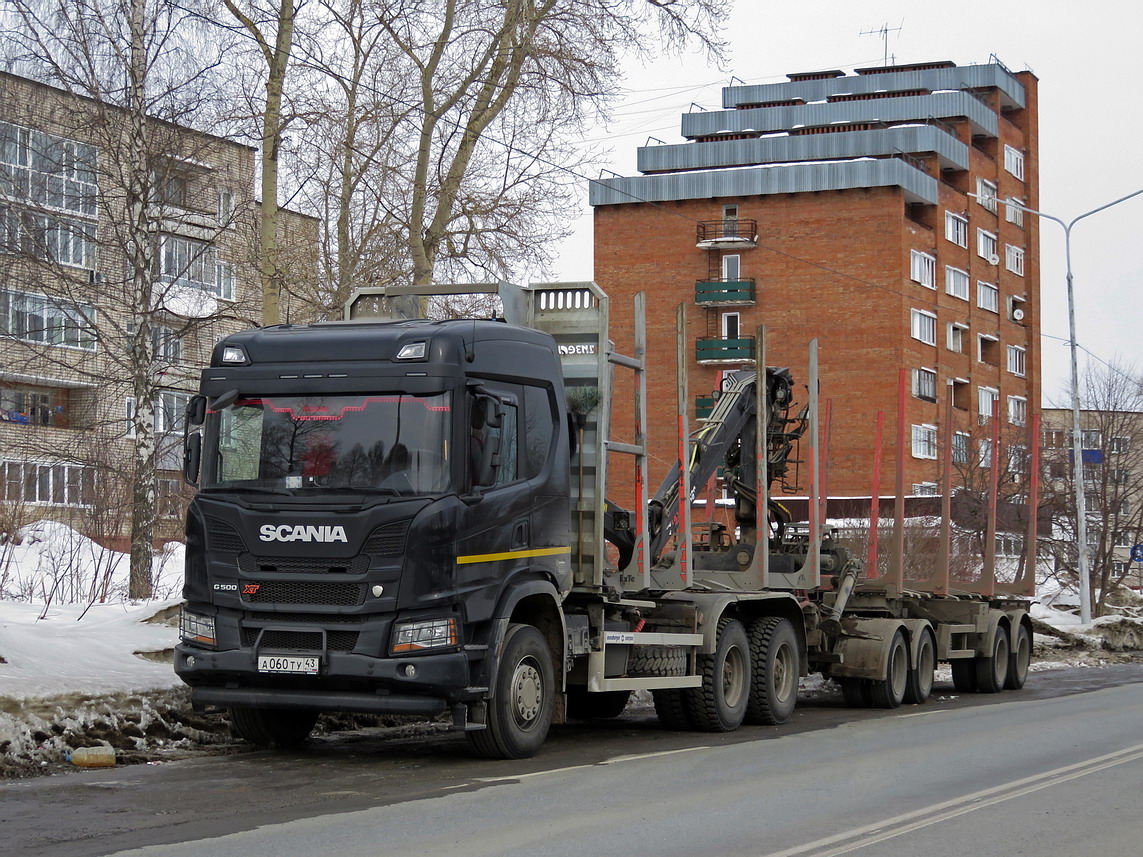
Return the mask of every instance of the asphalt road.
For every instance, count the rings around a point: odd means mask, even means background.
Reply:
[[[941,684],[928,704],[891,711],[849,711],[835,695],[806,700],[785,727],[747,727],[724,736],[662,730],[648,710],[630,711],[617,721],[557,727],[539,757],[521,762],[489,762],[469,756],[462,738],[451,734],[405,737],[363,732],[312,741],[301,751],[249,753],[0,784],[0,841],[6,854],[61,856],[110,854],[311,857],[318,855],[546,855],[750,855],[758,857],[821,857],[858,851],[878,857],[1006,854],[1138,856],[1143,838],[1143,794],[1143,663],[1033,673],[1025,690],[992,696],[962,695]]]

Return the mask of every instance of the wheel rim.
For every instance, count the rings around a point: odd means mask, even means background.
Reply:
[[[1030,637],[1023,628],[1018,635],[1015,662],[1015,667],[1017,676],[1022,677],[1027,673],[1030,662],[1031,650],[1031,642]]]
[[[896,696],[902,696],[906,685],[908,669],[908,664],[904,654],[904,646],[900,645],[894,647],[891,651],[887,677],[893,692]]]
[[[794,688],[797,678],[793,662],[793,650],[787,645],[783,645],[775,653],[772,672],[774,696],[778,702],[786,702],[794,692]]]
[[[517,664],[512,676],[512,713],[517,726],[524,730],[532,728],[536,722],[544,701],[542,676],[537,662],[531,657],[522,660]]]
[[[927,695],[932,686],[935,667],[935,650],[931,640],[926,634],[922,639],[918,653],[918,662],[917,669],[922,691]]]
[[[997,684],[1003,685],[1007,678],[1009,663],[1010,650],[1007,635],[998,630],[993,661]]]
[[[733,708],[740,703],[747,691],[748,685],[745,654],[738,646],[728,649],[723,665],[722,676],[722,689],[724,701],[728,707]]]

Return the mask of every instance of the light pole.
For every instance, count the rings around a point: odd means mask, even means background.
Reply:
[[[1079,391],[1076,329],[1070,243],[1072,228],[1081,220],[1137,196],[1143,193],[1141,189],[1079,215],[1067,223],[1062,219],[1005,199],[1003,204],[1054,222],[1062,226],[1065,238],[1066,284],[1069,324],[1070,378],[1072,413],[1072,454],[1074,462],[1074,484],[1077,519],[1077,551],[1080,594],[1081,622],[1088,625],[1092,620],[1091,609],[1090,574],[1087,539],[1086,500],[1083,479],[1081,409]],[[976,194],[968,194],[978,198]]]

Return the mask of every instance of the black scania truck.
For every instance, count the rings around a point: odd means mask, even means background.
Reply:
[[[793,713],[799,676],[814,667],[846,681],[856,703],[893,705],[927,698],[936,658],[971,658],[982,678],[1023,683],[1029,638],[1023,603],[968,600],[954,613],[914,610],[876,593],[862,612],[858,565],[824,533],[801,539],[784,530],[783,507],[766,499],[808,421],[789,414],[793,382],[783,370],[730,371],[712,415],[693,436],[680,414],[680,461],[652,498],[647,491],[642,301],[638,299],[634,358],[616,354],[607,337],[607,299],[594,283],[500,286],[509,323],[488,320],[356,319],[325,324],[272,326],[231,335],[217,345],[186,416],[185,475],[198,486],[187,520],[185,599],[174,665],[198,708],[225,708],[239,737],[282,747],[305,739],[322,711],[446,716],[484,756],[515,759],[536,753],[554,721],[619,715],[634,689],[651,689],[659,718],[670,727],[725,731],[743,722],[782,723]],[[721,467],[734,500],[735,525],[691,538],[690,486],[703,483]],[[612,377],[617,368],[634,371],[635,443],[609,441]],[[637,500],[631,513],[604,501],[608,453],[633,455]]]

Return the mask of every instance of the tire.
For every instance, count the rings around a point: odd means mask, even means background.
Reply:
[[[997,627],[989,657],[979,657],[975,659],[977,684],[978,693],[997,693],[1004,689],[1007,680],[1011,650],[1009,643],[1008,629],[1002,625]]]
[[[631,696],[631,691],[618,691],[588,692],[585,688],[575,687],[567,690],[567,706],[569,718],[583,720],[616,718],[621,715],[625,709]]]
[[[788,619],[770,616],[751,622],[748,633],[751,659],[753,666],[749,697],[745,721],[754,724],[779,725],[788,721],[796,705],[801,668],[798,638],[793,626]]]
[[[1016,626],[1016,637],[1011,648],[1008,672],[1004,685],[1005,689],[1017,690],[1022,688],[1026,681],[1030,665],[1032,648],[1032,638],[1027,626],[1021,623]]]
[[[972,693],[977,691],[976,658],[960,658],[950,661],[954,686],[959,693]]]
[[[554,669],[549,647],[545,638],[534,626],[514,624],[508,627],[502,647],[502,653],[495,681],[495,694],[488,704],[488,723],[485,729],[465,733],[475,751],[484,757],[496,759],[521,759],[534,755],[545,741],[552,721],[555,691]]]
[[[885,709],[894,709],[900,706],[905,696],[909,668],[908,651],[904,634],[899,628],[890,640],[884,678],[870,681],[870,688],[873,706]]]
[[[229,717],[233,732],[240,738],[256,745],[281,748],[297,747],[309,737],[320,713],[316,711],[235,706],[229,709]]]
[[[700,655],[698,664],[703,680],[701,687],[692,689],[685,695],[690,723],[696,730],[710,732],[729,732],[739,727],[745,716],[750,695],[752,680],[750,645],[744,626],[737,619],[723,618],[718,624],[716,650],[713,655]]]
[[[843,697],[847,706],[853,708],[868,708],[872,706],[872,694],[870,680],[851,677],[843,677],[841,681]]]
[[[652,645],[653,646],[632,646],[627,665],[627,676],[632,677],[671,677],[687,675],[687,651],[684,647]]]
[[[689,716],[686,698],[686,689],[672,688],[652,691],[652,696],[657,717],[664,728],[675,731],[687,731],[695,728]]]
[[[936,663],[936,644],[931,630],[925,628],[921,632],[915,640],[916,666],[909,669],[903,702],[910,704],[922,704],[929,698],[932,688]]]

